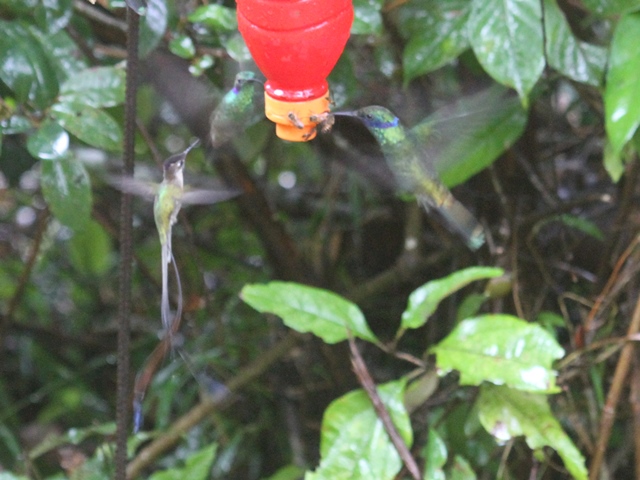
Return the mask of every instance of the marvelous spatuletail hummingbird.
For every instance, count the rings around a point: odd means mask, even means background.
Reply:
[[[179,212],[183,204],[211,204],[227,200],[238,195],[238,191],[226,190],[192,189],[184,186],[184,170],[187,154],[200,143],[197,139],[183,151],[173,155],[166,159],[163,164],[163,181],[159,184],[144,182],[128,177],[111,178],[110,182],[122,191],[154,200],[154,217],[161,245],[162,279],[161,314],[163,327],[170,338],[173,334],[175,329],[171,321],[171,312],[169,303],[168,280],[168,264],[174,260],[172,250],[172,228],[176,221]],[[178,305],[182,305],[182,298],[181,287],[178,282]],[[179,283],[178,271],[175,267],[176,279]],[[182,314],[179,307],[176,317]]]
[[[210,117],[210,135],[212,146],[217,147],[228,141],[234,136],[239,134],[248,127],[256,123],[264,117],[264,97],[263,82],[257,78],[255,73],[251,71],[241,71],[236,75],[233,88],[225,94]]]
[[[380,145],[383,154],[401,189],[415,195],[418,201],[427,211],[436,210],[446,222],[449,228],[460,234],[471,249],[476,250],[485,242],[483,228],[473,215],[456,199],[449,190],[438,178],[432,159],[420,145],[412,133],[403,126],[398,118],[389,110],[381,106],[370,106],[349,112],[334,112],[333,115],[357,117],[361,120]]]

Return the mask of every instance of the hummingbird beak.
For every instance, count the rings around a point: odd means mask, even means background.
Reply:
[[[331,112],[331,115],[336,116],[356,117],[358,117],[357,116],[356,112],[352,111],[344,111],[342,112]]]
[[[189,150],[191,150],[196,147],[200,144],[200,140],[198,139],[195,140],[195,141],[190,144],[188,148],[183,151],[184,155],[185,155],[191,151]]]

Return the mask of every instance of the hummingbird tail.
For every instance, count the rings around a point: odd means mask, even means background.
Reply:
[[[485,240],[484,231],[482,226],[474,216],[458,201],[450,194],[447,199],[441,205],[435,205],[428,197],[422,196],[418,197],[419,202],[428,210],[435,209],[445,221],[448,227],[453,231],[459,234],[465,241],[468,247],[472,250],[476,250],[484,244]]]
[[[171,251],[169,246],[166,243],[162,245],[162,286],[161,309],[161,316],[163,328],[167,334],[171,335],[171,316],[168,291],[168,264],[171,258]]]

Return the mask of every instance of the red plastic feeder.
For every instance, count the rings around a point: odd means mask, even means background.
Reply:
[[[316,122],[310,119],[330,110],[330,95],[326,79],[338,60],[346,44],[353,19],[353,9],[351,0],[237,0],[237,13],[239,29],[257,65],[268,80],[265,85],[265,115],[276,124],[276,134],[284,140],[297,141],[306,141],[314,138]]]

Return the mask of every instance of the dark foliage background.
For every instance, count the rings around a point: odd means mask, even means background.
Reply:
[[[339,293],[359,304],[377,337],[391,342],[410,293],[424,283],[472,265],[500,266],[509,273],[502,290],[485,303],[483,310],[512,314],[550,329],[568,353],[558,366],[562,393],[549,398],[555,415],[589,463],[603,434],[601,419],[622,343],[637,301],[638,162],[636,129],[640,120],[640,58],[631,38],[640,32],[637,1],[406,1],[356,0],[356,19],[348,45],[330,79],[337,110],[381,103],[395,112],[406,126],[415,126],[433,112],[455,115],[424,140],[437,153],[470,138],[473,146],[491,140],[505,147],[492,158],[459,150],[448,163],[436,160],[441,175],[486,228],[487,245],[473,253],[434,216],[427,216],[415,202],[396,196],[394,179],[373,138],[359,122],[339,117],[332,131],[302,145],[277,140],[266,119],[237,132],[225,146],[193,150],[186,165],[191,183],[239,187],[244,194],[229,203],[185,208],[174,231],[174,251],[182,279],[185,307],[181,336],[189,364],[176,353],[160,365],[144,401],[144,433],[132,439],[132,451],[196,406],[210,382],[240,382],[238,392],[142,470],[144,476],[175,465],[215,441],[218,446],[211,478],[295,478],[318,464],[321,416],[330,401],[357,387],[345,343],[334,345],[291,333],[276,317],[258,314],[237,296],[244,285],[276,279],[301,282]],[[23,1],[0,0],[0,174],[0,470],[37,478],[108,478],[115,406],[115,355],[117,330],[119,193],[104,180],[120,168],[123,70],[109,68],[110,85],[81,86],[77,95],[68,82],[88,67],[115,67],[125,59],[124,2],[103,0],[94,5],[82,0]],[[254,68],[235,26],[234,2],[152,1],[142,23],[136,147],[138,172],[158,180],[161,159],[184,148],[192,137],[209,138],[209,117],[239,70]],[[464,457],[479,478],[570,478],[556,455],[534,455],[521,438],[500,446],[483,430],[466,431],[477,389],[459,386],[450,374],[413,416],[416,456],[427,442],[426,426],[438,426],[450,452]],[[131,363],[137,371],[159,340],[160,248],[150,204],[136,199]],[[604,465],[612,479],[636,478],[640,435],[637,357],[633,361],[614,420]],[[405,336],[398,348],[418,357],[448,333],[482,286],[476,284],[446,299],[426,326]],[[364,344],[362,353],[375,380],[381,383],[408,373],[414,366]],[[457,122],[454,103],[498,84],[516,88],[496,102],[477,106]],[[494,129],[489,120],[506,108],[513,114]],[[486,29],[501,43],[488,53]],[[248,366],[266,367],[244,378]]]

